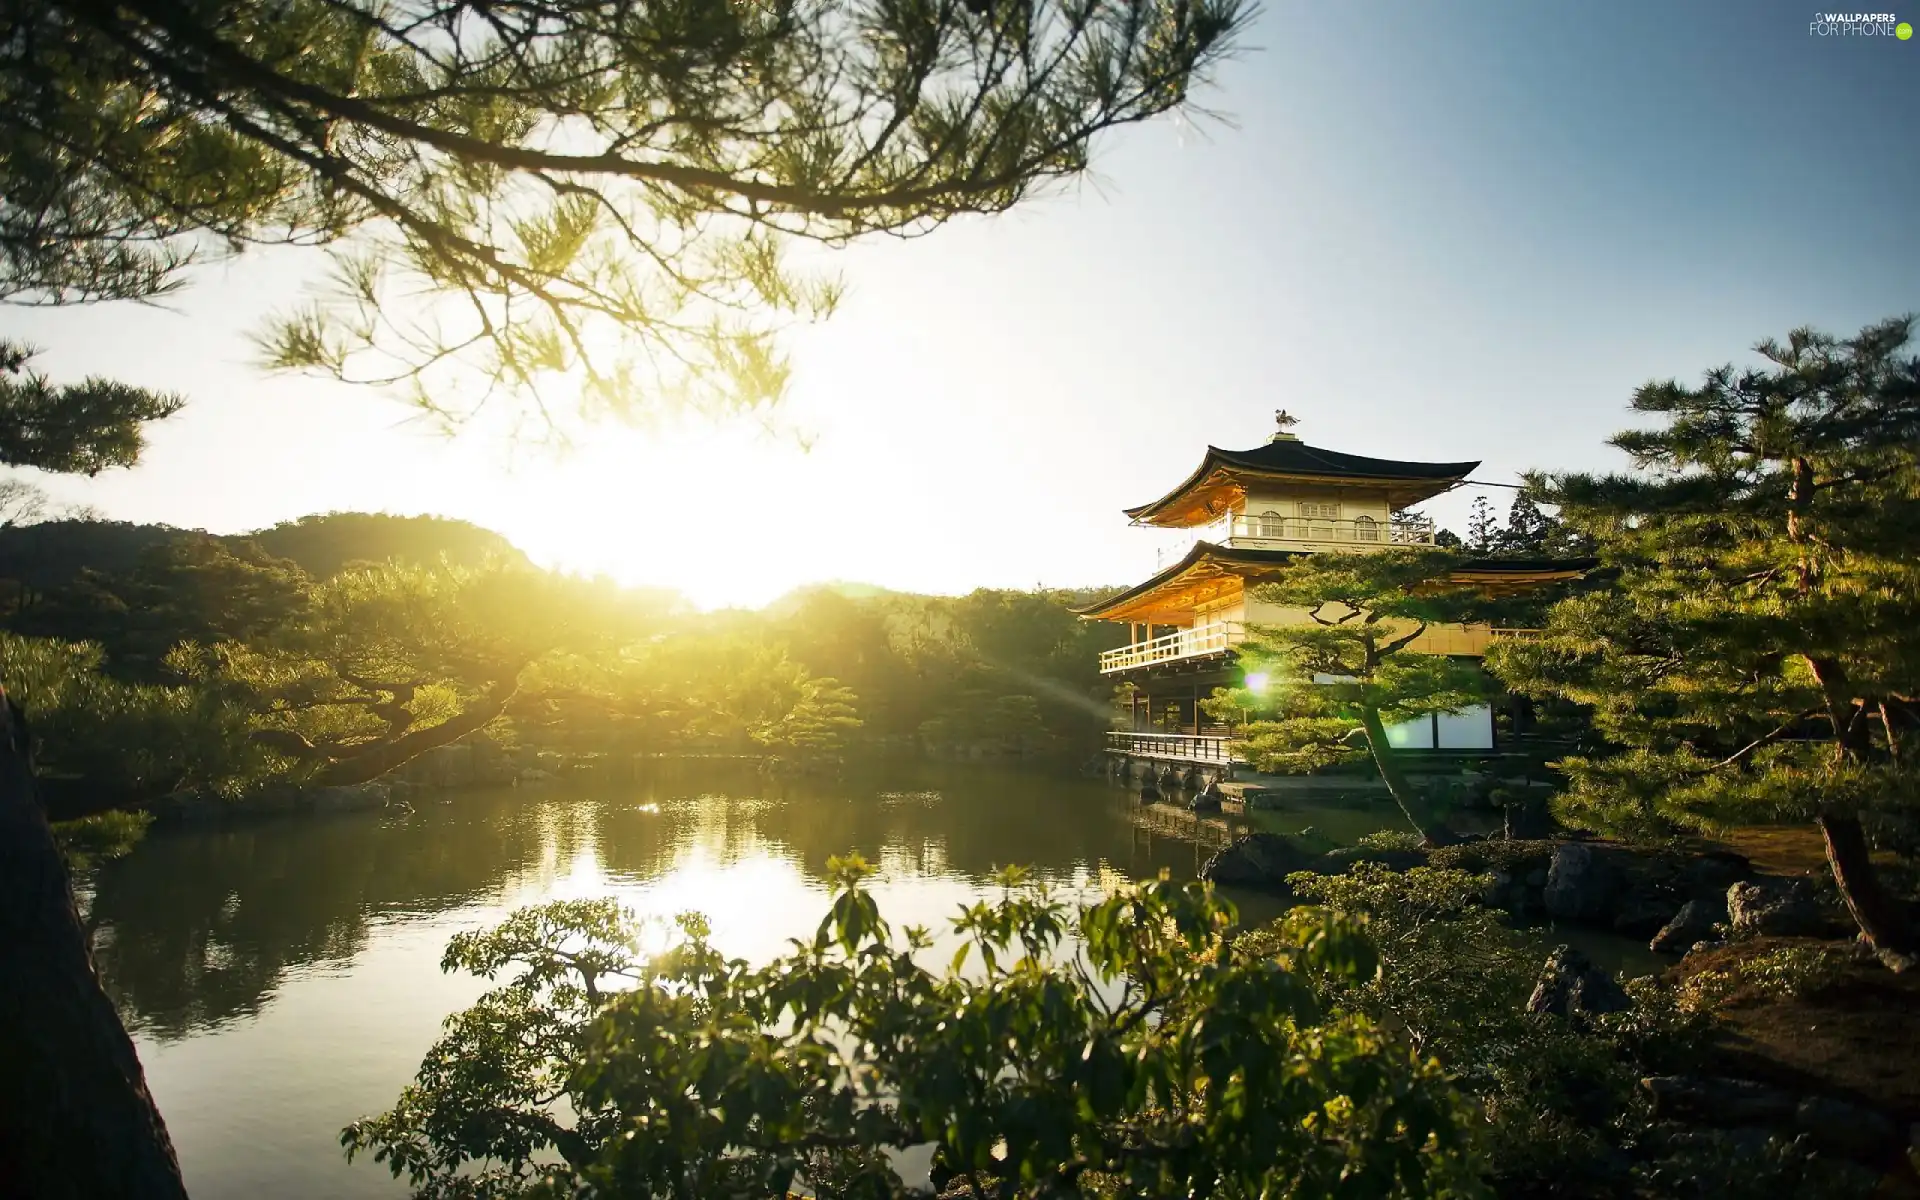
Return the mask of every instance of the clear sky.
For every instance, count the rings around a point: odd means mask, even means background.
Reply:
[[[1265,441],[1275,407],[1291,409],[1307,442],[1369,455],[1486,462],[1476,479],[1511,480],[1519,470],[1606,466],[1631,388],[1653,377],[1689,378],[1801,323],[1848,334],[1874,319],[1920,309],[1920,39],[1815,37],[1805,3],[1272,3],[1205,101],[1234,123],[1169,121],[1116,133],[1096,150],[1097,180],[1012,214],[837,255],[852,292],[838,316],[798,335],[789,419],[816,434],[811,450],[743,428],[613,432],[565,462],[533,458],[480,438],[445,441],[405,423],[406,409],[373,393],[252,370],[246,338],[263,308],[295,295],[311,258],[267,254],[204,270],[170,311],[123,306],[71,311],[0,311],[0,333],[34,341],[56,378],[97,372],[190,395],[191,408],[156,429],[143,466],[93,480],[45,479],[60,499],[99,506],[108,516],[233,532],[334,509],[447,514],[499,529],[543,562],[681,588],[701,604],[760,603],[804,581],[850,578],[908,590],[1133,583],[1154,569],[1154,535],[1128,528],[1120,508],[1156,497],[1188,473],[1208,443],[1238,449]],[[1458,529],[1471,492],[1429,506]]]

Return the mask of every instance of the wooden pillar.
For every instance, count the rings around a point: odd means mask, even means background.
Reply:
[[[1197,737],[1201,731],[1201,711],[1200,702],[1201,696],[1199,686],[1196,682],[1192,689],[1192,734]]]

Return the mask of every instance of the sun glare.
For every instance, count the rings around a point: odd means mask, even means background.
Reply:
[[[830,577],[853,543],[852,525],[824,518],[797,498],[827,496],[807,451],[792,439],[737,429],[678,430],[667,433],[612,429],[560,459],[521,464],[503,475],[497,468],[473,484],[476,493],[466,511],[486,511],[475,519],[501,533],[544,566],[610,577],[623,584],[673,587],[703,608],[761,605],[800,583]]]

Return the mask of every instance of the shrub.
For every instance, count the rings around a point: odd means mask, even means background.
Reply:
[[[780,1196],[799,1178],[825,1196],[898,1197],[906,1193],[888,1152],[933,1143],[946,1168],[976,1181],[998,1176],[1017,1197],[1075,1194],[1084,1183],[1117,1195],[1452,1196],[1479,1194],[1465,1157],[1464,1110],[1437,1068],[1371,1019],[1323,1004],[1323,987],[1360,986],[1376,963],[1359,923],[1299,909],[1270,933],[1270,953],[1254,959],[1227,952],[1224,936],[1234,912],[1203,886],[1159,880],[1072,912],[1014,872],[1003,874],[1001,899],[967,906],[951,924],[962,947],[940,971],[921,965],[932,938],[917,928],[895,937],[862,884],[870,869],[853,859],[832,861],[833,906],[814,937],[760,968],[720,958],[698,918],[686,918],[670,951],[643,958],[630,919],[609,901],[568,901],[518,913],[497,930],[455,938],[442,966],[510,979],[453,1020],[394,1109],[343,1132],[349,1154],[369,1151],[426,1196]]]

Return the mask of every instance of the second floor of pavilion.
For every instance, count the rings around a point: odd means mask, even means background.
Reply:
[[[1331,550],[1353,552],[1399,545],[1434,545],[1436,533],[1432,520],[1409,511],[1414,505],[1457,487],[1479,462],[1423,462],[1372,458],[1308,445],[1289,431],[1295,420],[1283,411],[1275,415],[1280,429],[1266,445],[1239,451],[1208,447],[1200,465],[1179,486],[1159,499],[1124,510],[1134,525],[1185,531],[1188,545],[1200,542],[1233,549],[1308,552]]]

